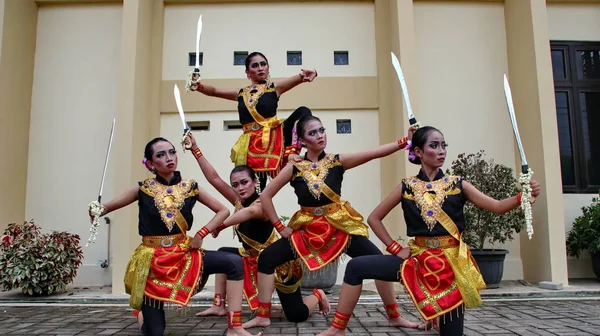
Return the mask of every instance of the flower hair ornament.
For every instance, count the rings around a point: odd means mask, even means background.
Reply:
[[[151,166],[148,160],[144,157],[142,161],[142,163],[150,172],[155,173],[155,169]]]
[[[412,141],[410,140],[407,141],[407,145],[404,149],[408,151],[408,159],[412,161],[416,159],[416,155],[413,149],[412,148]]]

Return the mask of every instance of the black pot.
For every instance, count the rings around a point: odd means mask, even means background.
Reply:
[[[600,280],[600,252],[596,252],[596,253],[591,254],[591,256],[593,271],[597,279]]]
[[[505,257],[509,252],[508,250],[498,249],[481,249],[483,250],[475,249],[471,249],[471,252],[478,265],[484,280],[488,289],[498,288],[503,276],[503,269]]]

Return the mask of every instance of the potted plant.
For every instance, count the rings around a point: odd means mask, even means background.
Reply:
[[[568,255],[579,258],[582,251],[586,250],[591,254],[592,266],[595,275],[600,281],[600,199],[594,197],[590,205],[582,207],[582,214],[574,220],[572,229],[567,234],[566,246]]]
[[[312,289],[317,288],[321,289],[328,294],[332,293],[332,287],[336,284],[338,265],[339,259],[317,271],[312,272],[307,269],[302,261],[302,265],[304,274],[301,285],[301,289],[305,295],[312,294]],[[280,218],[282,224],[286,224],[290,217],[281,215]]]
[[[525,226],[524,214],[520,207],[503,215],[498,215],[479,208],[468,202],[465,206],[465,229],[462,235],[463,240],[471,249],[472,254],[478,265],[488,288],[498,288],[503,275],[504,259],[509,250],[493,248],[495,244],[503,244],[514,239],[514,234],[520,232]],[[447,173],[460,176],[487,195],[496,199],[504,199],[515,195],[520,191],[517,180],[512,169],[505,165],[497,163],[490,159],[485,159],[485,150],[469,154],[460,153]],[[483,248],[488,243],[492,248]]]
[[[79,236],[72,233],[55,231],[49,234],[42,234],[39,227],[32,221],[21,224],[12,223],[8,225],[0,242],[0,284],[4,291],[21,288],[23,293],[29,295],[47,295],[60,291],[66,290],[66,286],[72,282],[76,276],[78,267],[82,264],[83,253],[79,244],[80,240]]]

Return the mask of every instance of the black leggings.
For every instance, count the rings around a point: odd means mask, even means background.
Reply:
[[[399,274],[400,268],[404,260],[393,255],[380,255],[376,256],[363,256],[355,258],[349,261],[346,267],[344,278],[344,282],[350,285],[354,286],[362,284],[363,280],[370,279],[392,282],[399,281]],[[440,317],[440,336],[458,336],[463,335],[464,320],[463,307],[460,307]]]
[[[293,136],[293,129],[296,123],[300,118],[304,116],[308,116],[312,115],[311,110],[305,106],[300,106],[287,118],[283,121],[283,130],[284,146],[290,146],[292,142]],[[266,187],[267,177],[267,173],[258,173],[261,191]]]
[[[286,293],[282,292],[278,289],[276,289],[279,298],[285,315],[287,319],[291,322],[302,322],[307,320],[309,316],[309,310],[307,306],[303,304],[296,304],[303,301],[301,290],[299,287],[297,290],[292,293]],[[239,249],[231,247],[220,247],[219,251],[227,252],[239,255]],[[298,279],[294,277],[284,284],[286,285],[290,285],[298,281]]]
[[[235,255],[230,253],[204,250],[202,279],[211,274],[223,273],[227,275],[227,280],[243,280],[243,263],[241,257]],[[141,309],[144,320],[141,331],[144,335],[155,336],[163,336],[166,325],[164,306],[164,302],[155,302],[151,305],[143,304]],[[151,301],[145,298],[144,302]]]

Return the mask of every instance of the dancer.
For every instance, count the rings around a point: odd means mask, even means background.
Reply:
[[[259,197],[255,172],[247,166],[238,166],[233,169],[230,175],[231,187],[222,179],[200,150],[192,134],[188,134],[188,140],[191,144],[191,150],[208,182],[230,202],[235,206],[236,213],[228,218],[213,232],[213,236],[217,236],[219,232],[230,226],[235,225],[234,229],[242,244],[243,248],[223,247],[218,250],[242,256],[244,263],[244,281],[243,292],[250,309],[255,311],[258,307],[257,268],[257,259],[265,247],[278,240],[275,230],[266,216],[263,212]],[[294,322],[301,322],[306,320],[311,314],[317,304],[324,315],[329,313],[329,303],[324,292],[319,289],[313,289],[313,295],[302,298],[300,286],[303,273],[300,261],[296,259],[288,262],[276,268],[275,285],[285,315],[288,320]],[[221,316],[226,314],[224,300],[226,296],[225,274],[216,274],[215,295],[212,306],[208,309],[195,315],[200,316],[214,315]]]
[[[345,335],[345,329],[360,295],[363,279],[374,279],[386,281],[402,281],[419,312],[429,325],[438,318],[440,335],[446,336],[463,335],[464,309],[478,306],[482,302],[478,291],[486,287],[477,265],[460,236],[465,227],[464,206],[467,200],[476,206],[497,214],[504,214],[520,206],[521,193],[500,201],[487,196],[459,176],[445,175],[441,169],[446,157],[446,143],[442,133],[433,127],[427,126],[417,130],[412,137],[411,162],[422,165],[418,175],[404,179],[395,189],[369,216],[368,222],[379,239],[385,244],[390,255],[364,256],[352,259],[347,266],[340,295],[340,300],[331,327],[319,336]],[[415,238],[408,242],[409,248],[404,248],[390,237],[382,222],[386,215],[401,201],[407,228],[407,235]],[[531,181],[532,195],[536,198],[540,192],[539,182]]]
[[[251,52],[245,60],[246,77],[251,81],[251,85],[241,89],[222,89],[200,83],[199,73],[193,73],[191,82],[185,87],[189,90],[200,92],[208,96],[237,101],[238,105],[239,120],[243,127],[244,132],[232,148],[230,157],[235,166],[246,165],[253,169],[259,176],[261,190],[265,189],[267,176],[274,178],[285,164],[286,159],[297,157],[301,149],[295,138],[295,123],[303,116],[312,114],[309,108],[303,106],[298,108],[285,120],[277,118],[277,110],[279,97],[289,90],[304,82],[312,82],[317,76],[317,70],[303,70],[297,75],[271,82],[269,72],[270,68],[266,57],[261,52]]]
[[[300,140],[308,151],[301,162],[290,162],[262,193],[260,197],[264,211],[274,226],[284,238],[272,244],[263,251],[258,263],[259,303],[258,317],[245,324],[245,326],[270,326],[270,298],[268,294],[273,288],[273,274],[276,267],[299,256],[309,270],[316,271],[333,262],[344,252],[351,257],[363,255],[382,255],[381,251],[368,239],[368,228],[363,222],[362,216],[346,201],[341,200],[340,196],[344,172],[374,159],[384,157],[404,148],[407,144],[407,138],[372,149],[352,154],[328,154],[324,151],[327,144],[325,129],[318,117],[308,116],[300,119],[297,126]],[[298,197],[300,208],[290,220],[288,227],[284,227],[278,217],[273,205],[273,198],[282,187],[289,181]],[[418,324],[406,320],[400,316],[392,282],[377,281],[376,285],[390,319],[390,325],[417,328]]]
[[[226,207],[199,187],[193,179],[183,179],[177,169],[178,159],[176,151],[172,144],[164,138],[155,138],[146,145],[144,153],[144,164],[155,176],[125,190],[122,194],[106,204],[96,204],[103,216],[137,201],[139,206],[139,216],[138,229],[143,241],[134,252],[126,268],[125,281],[126,292],[131,295],[130,306],[135,310],[140,328],[145,335],[163,335],[166,327],[164,304],[171,303],[187,306],[192,296],[201,290],[209,274],[223,273],[227,276],[228,308],[228,326],[227,335],[252,335],[243,329],[241,321],[243,266],[241,258],[231,253],[203,250],[202,245],[204,238],[229,216],[229,211]],[[186,234],[191,228],[193,221],[192,210],[197,200],[215,212],[215,216],[191,238]],[[93,212],[90,208],[90,218]]]

